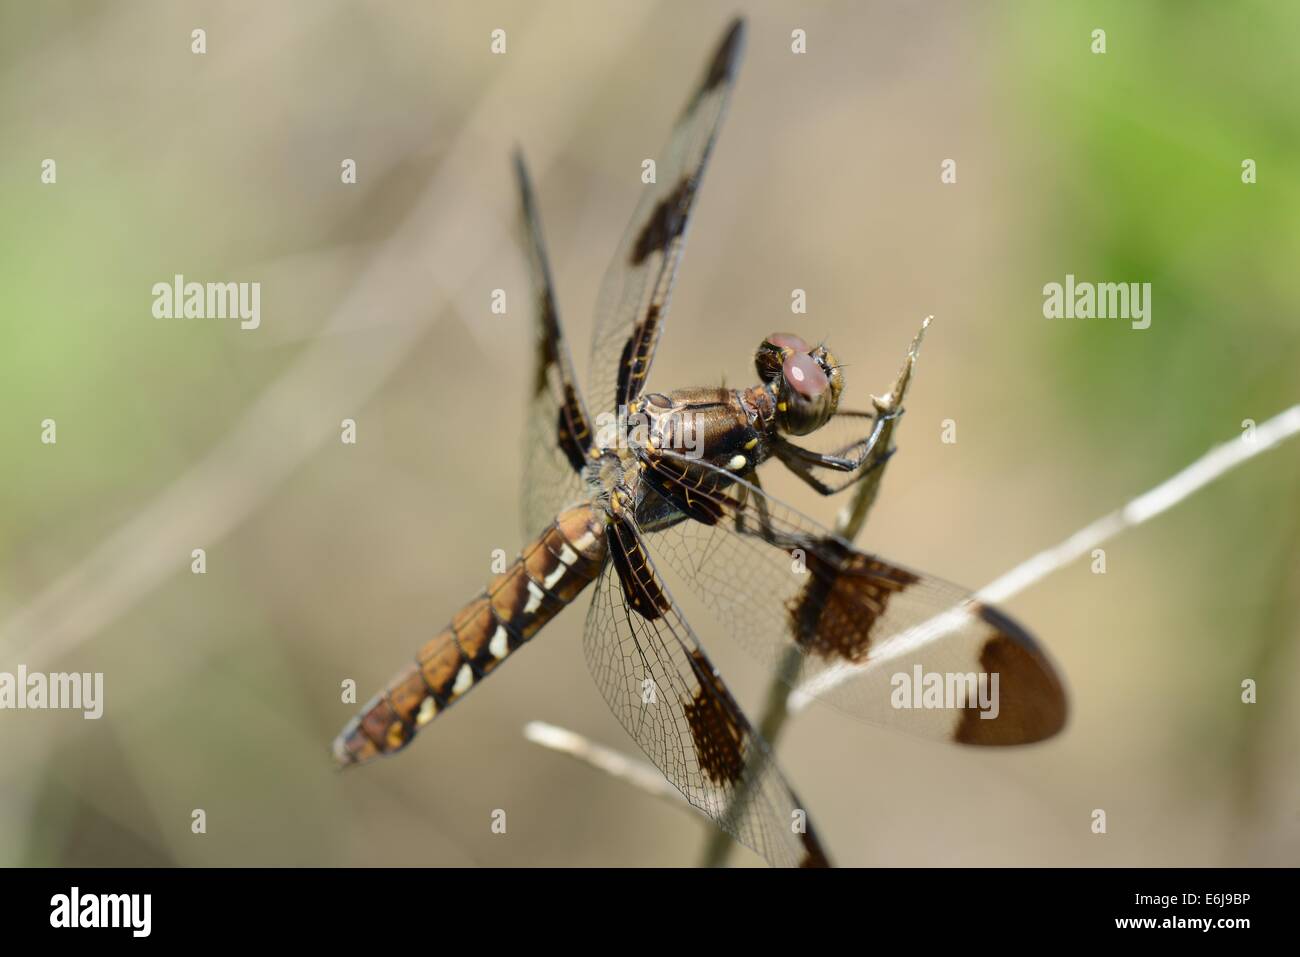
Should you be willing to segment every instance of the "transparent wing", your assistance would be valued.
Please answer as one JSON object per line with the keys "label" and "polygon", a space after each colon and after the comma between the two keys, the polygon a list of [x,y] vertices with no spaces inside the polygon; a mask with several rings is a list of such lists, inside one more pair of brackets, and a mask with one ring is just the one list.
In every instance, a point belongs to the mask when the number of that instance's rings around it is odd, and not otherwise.
{"label": "transparent wing", "polygon": [[522,477],[522,508],[525,537],[531,537],[571,502],[582,496],[585,487],[580,475],[592,441],[590,422],[576,379],[559,316],[537,208],[522,153],[515,152],[514,162],[521,202],[521,220],[535,295],[537,347],[537,358],[529,400],[525,438],[525,470]]}
{"label": "transparent wing", "polygon": [[584,636],[584,649],[594,680],[621,723],[658,768],[690,802],[738,840],[776,866],[824,866],[828,864],[802,804],[782,776],[765,743],[754,730],[712,666],[641,547],[639,537],[628,524],[616,521],[609,528],[610,559],[596,584]]}
{"label": "transparent wing", "polygon": [[1003,745],[1026,743],[1052,736],[1063,727],[1067,709],[1065,691],[1050,660],[1021,625],[959,587],[858,550],[811,519],[733,475],[704,462],[647,449],[647,473],[655,489],[692,517],[647,536],[651,551],[682,576],[738,642],[801,691],[873,723],[970,744]]}
{"label": "transparent wing", "polygon": [[666,313],[695,198],[725,111],[744,45],[744,22],[736,19],[723,37],[699,86],[676,123],[668,143],[656,160],[656,182],[647,186],[600,287],[589,371],[591,408],[598,414],[617,410],[639,394],[649,370]]}

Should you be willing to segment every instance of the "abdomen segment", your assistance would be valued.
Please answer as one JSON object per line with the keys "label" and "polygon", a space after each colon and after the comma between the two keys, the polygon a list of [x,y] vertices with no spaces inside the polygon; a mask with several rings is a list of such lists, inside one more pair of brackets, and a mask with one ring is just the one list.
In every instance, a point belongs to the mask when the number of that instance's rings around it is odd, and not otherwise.
{"label": "abdomen segment", "polygon": [[459,611],[450,625],[419,650],[414,661],[395,676],[338,735],[333,746],[336,762],[345,767],[402,749],[421,728],[466,693],[570,603],[596,578],[605,560],[607,549],[603,518],[593,506],[585,504],[564,511],[522,553],[511,566],[491,581],[484,592]]}

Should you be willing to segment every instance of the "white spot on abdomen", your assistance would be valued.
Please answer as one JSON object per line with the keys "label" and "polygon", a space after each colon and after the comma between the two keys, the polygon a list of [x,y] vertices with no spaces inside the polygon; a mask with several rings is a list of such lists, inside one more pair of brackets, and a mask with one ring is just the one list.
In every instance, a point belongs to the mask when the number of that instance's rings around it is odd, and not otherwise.
{"label": "white spot on abdomen", "polygon": [[567,570],[567,566],[563,564],[559,564],[549,575],[544,578],[543,587],[548,590],[552,590],[555,584],[563,578]]}
{"label": "white spot on abdomen", "polygon": [[508,639],[508,635],[503,626],[498,625],[495,632],[490,640],[488,648],[494,658],[501,659],[505,657],[509,652]]}
{"label": "white spot on abdomen", "polygon": [[533,582],[529,580],[527,586],[529,599],[523,610],[523,614],[529,615],[533,615],[541,605],[544,595],[540,588]]}
{"label": "white spot on abdomen", "polygon": [[452,694],[458,696],[462,694],[470,688],[474,682],[474,677],[473,672],[468,664],[463,664],[458,673],[452,688]]}

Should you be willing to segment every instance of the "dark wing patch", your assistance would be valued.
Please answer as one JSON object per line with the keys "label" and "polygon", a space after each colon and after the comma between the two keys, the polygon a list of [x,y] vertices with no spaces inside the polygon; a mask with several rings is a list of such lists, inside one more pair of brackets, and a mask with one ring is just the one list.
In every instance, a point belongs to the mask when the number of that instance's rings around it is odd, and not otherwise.
{"label": "dark wing patch", "polygon": [[535,296],[537,348],[525,437],[526,466],[523,477],[523,509],[526,536],[531,536],[552,520],[563,507],[582,495],[584,486],[581,475],[592,444],[591,422],[580,393],[561,324],[537,208],[522,154],[515,153],[514,163],[521,204],[523,230]]}
{"label": "dark wing patch", "polygon": [[[668,604],[648,618],[633,610],[611,562],[597,582],[584,633],[584,650],[593,678],[616,716],[645,753],[689,801],[728,833],[776,866],[827,865],[827,860],[804,806],[786,782],[765,743],[754,730],[712,666],[650,562],[646,571]],[[801,833],[795,826],[795,811],[803,811],[805,826]]]}
{"label": "dark wing patch", "polygon": [[624,519],[615,518],[610,520],[607,537],[611,558],[621,583],[628,606],[642,617],[651,620],[659,618],[669,607],[668,599],[659,586],[638,537]]}
{"label": "dark wing patch", "polygon": [[[533,202],[529,182],[525,178],[519,186],[523,192],[524,226],[530,237],[534,236],[531,259],[535,273],[534,278],[536,302],[537,360],[533,377],[532,397],[542,393],[549,386],[549,374],[551,367],[559,364],[562,335],[557,309],[557,305],[544,249],[540,247],[540,223],[534,218],[537,214]],[[516,155],[516,162],[520,164],[519,174],[524,176],[522,156]]]}
{"label": "dark wing patch", "polygon": [[558,445],[575,473],[581,473],[587,462],[591,447],[591,432],[579,394],[571,383],[566,382],[563,387],[564,400],[557,413],[555,434]]}
{"label": "dark wing patch", "polygon": [[659,335],[659,322],[662,314],[658,305],[651,304],[644,319],[637,325],[623,347],[618,368],[617,394],[619,403],[626,405],[642,391],[653,356],[653,351]]}
{"label": "dark wing patch", "polygon": [[691,652],[691,663],[699,688],[690,704],[683,705],[701,768],[710,781],[718,785],[734,785],[741,779],[745,767],[743,750],[746,728],[738,722],[736,716],[741,714],[739,707],[706,658],[698,651]]}
{"label": "dark wing patch", "polygon": [[680,236],[685,228],[694,196],[696,182],[684,177],[670,194],[659,201],[633,245],[630,261],[630,266],[639,266],[654,252],[661,252],[667,248],[670,242]]}
{"label": "dark wing patch", "polygon": [[596,322],[589,368],[591,408],[598,413],[615,411],[641,393],[654,356],[684,246],[695,199],[725,111],[744,46],[744,23],[738,19],[730,26],[656,162],[656,183],[648,184],[603,279],[597,301]]}
{"label": "dark wing patch", "polygon": [[891,597],[919,580],[916,574],[859,551],[833,536],[814,540],[804,557],[810,572],[806,585],[788,605],[792,635],[803,649],[825,659],[860,663],[866,660],[877,623],[885,617]]}
{"label": "dark wing patch", "polygon": [[[979,744],[1009,744],[1034,742],[1062,727],[1067,709],[1066,694],[1052,662],[1022,627],[959,587],[855,549],[815,521],[731,473],[702,460],[689,460],[669,450],[657,450],[659,475],[675,470],[693,475],[712,472],[713,481],[694,481],[689,490],[698,513],[711,515],[708,522],[687,520],[657,528],[646,537],[650,553],[680,575],[742,646],[795,687],[867,721],[921,735]],[[935,709],[898,706],[895,691],[920,665],[923,675],[989,675],[993,664],[999,665],[1000,713],[972,727],[962,705]]]}

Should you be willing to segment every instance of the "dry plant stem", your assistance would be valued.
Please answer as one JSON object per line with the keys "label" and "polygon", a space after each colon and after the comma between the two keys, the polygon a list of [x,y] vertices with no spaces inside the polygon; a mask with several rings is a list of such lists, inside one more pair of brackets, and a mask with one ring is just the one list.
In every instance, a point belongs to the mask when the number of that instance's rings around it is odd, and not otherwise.
{"label": "dry plant stem", "polygon": [[680,808],[693,811],[680,792],[665,777],[659,770],[648,763],[594,743],[576,732],[540,721],[530,721],[524,728],[524,735],[527,740],[542,747],[565,754],[655,797],[666,800]]}
{"label": "dry plant stem", "polygon": [[1020,591],[1123,531],[1141,524],[1160,514],[1225,473],[1300,431],[1300,405],[1295,405],[1254,428],[1253,438],[1247,433],[1218,445],[1175,475],[1134,499],[1121,508],[1094,522],[1058,545],[1037,554],[980,590],[979,597],[989,602],[1002,601]]}
{"label": "dry plant stem", "polygon": [[[893,438],[900,416],[895,415],[886,419],[868,460],[864,465],[865,477],[856,487],[852,499],[837,517],[835,533],[849,542],[855,539],[860,532],[876,500],[887,463],[893,448]],[[759,727],[760,734],[774,755],[777,741],[790,714],[789,701],[791,688],[801,660],[801,652],[792,645],[787,649],[770,682]],[[891,390],[883,397],[872,396],[877,416],[901,412],[923,338],[933,318],[927,315],[915,336]],[[735,842],[724,830],[714,829],[707,842],[702,861],[704,867],[715,867],[724,865]],[[750,797],[742,791],[734,799],[742,807]]]}

